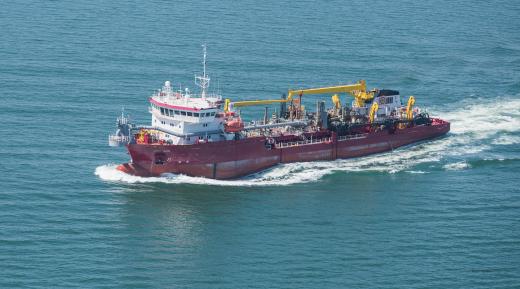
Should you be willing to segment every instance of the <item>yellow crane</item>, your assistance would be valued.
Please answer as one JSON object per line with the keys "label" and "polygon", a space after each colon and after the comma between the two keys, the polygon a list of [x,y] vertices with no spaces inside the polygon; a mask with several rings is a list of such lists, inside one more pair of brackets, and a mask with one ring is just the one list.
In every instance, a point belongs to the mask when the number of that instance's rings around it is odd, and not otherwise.
{"label": "yellow crane", "polygon": [[410,96],[407,104],[406,111],[406,116],[407,120],[412,120],[413,118],[413,111],[412,109],[415,103],[415,99],[414,96]]}
{"label": "yellow crane", "polygon": [[334,93],[332,100],[336,107],[340,106],[339,98],[336,93],[347,93],[351,95],[355,98],[354,107],[363,107],[366,101],[372,100],[374,97],[374,93],[366,91],[366,81],[361,80],[354,84],[328,87],[293,90],[289,90],[286,99],[262,100],[240,101],[232,102],[228,99],[225,100],[225,111],[229,111],[230,107],[238,107],[262,105],[277,103],[291,102],[295,95],[301,96],[311,94],[330,94]]}
{"label": "yellow crane", "polygon": [[341,107],[341,102],[339,97],[338,94],[334,94],[331,98],[332,101],[335,107],[335,109],[340,109]]}
{"label": "yellow crane", "polygon": [[379,108],[379,106],[377,102],[373,102],[373,103],[370,109],[369,116],[369,122],[372,123],[373,123],[375,117]]}
{"label": "yellow crane", "polygon": [[263,105],[277,103],[281,103],[288,102],[288,100],[286,99],[281,99],[275,100],[277,99],[265,100],[255,100],[245,101],[231,102],[230,99],[225,99],[224,109],[226,112],[230,110],[231,107],[241,107],[250,106]]}
{"label": "yellow crane", "polygon": [[337,86],[317,88],[306,89],[298,90],[289,90],[287,100],[290,101],[294,95],[319,94],[342,93],[347,93],[352,95],[355,99],[354,105],[357,107],[363,107],[366,101],[368,101],[374,98],[374,93],[366,91],[366,81],[362,80],[354,84]]}

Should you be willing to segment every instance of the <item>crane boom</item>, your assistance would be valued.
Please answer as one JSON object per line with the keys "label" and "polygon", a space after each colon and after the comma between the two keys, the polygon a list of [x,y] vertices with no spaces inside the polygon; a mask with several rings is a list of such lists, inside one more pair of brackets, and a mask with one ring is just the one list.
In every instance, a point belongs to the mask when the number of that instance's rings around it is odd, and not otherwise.
{"label": "crane boom", "polygon": [[228,99],[226,99],[225,102],[225,106],[224,108],[226,112],[230,110],[235,107],[243,107],[248,106],[263,105],[277,103],[281,103],[288,102],[288,100],[286,99],[280,99],[260,100],[240,101],[236,102],[232,102]]}
{"label": "crane boom", "polygon": [[365,101],[373,99],[374,96],[373,93],[366,91],[366,84],[365,80],[360,80],[359,82],[354,84],[337,86],[317,88],[306,89],[298,90],[289,90],[287,99],[290,101],[294,95],[317,94],[342,93],[348,93],[355,97],[355,104],[358,108],[364,106]]}
{"label": "crane boom", "polygon": [[233,105],[234,107],[238,107],[251,106],[268,104],[279,103],[287,102],[288,101],[284,99],[280,99],[278,100],[256,100],[246,101],[234,102]]}
{"label": "crane boom", "polygon": [[[243,101],[232,102],[228,99],[225,100],[225,111],[229,111],[234,107],[239,107],[261,105],[277,103],[284,103],[291,102],[295,95],[319,94],[342,93],[347,93],[352,95],[355,99],[354,105],[357,107],[364,107],[365,102],[374,98],[374,92],[366,92],[366,84],[365,80],[361,80],[355,84],[336,86],[327,87],[293,90],[289,90],[288,95],[286,99],[257,100]],[[336,106],[339,104],[339,98],[332,99]]]}

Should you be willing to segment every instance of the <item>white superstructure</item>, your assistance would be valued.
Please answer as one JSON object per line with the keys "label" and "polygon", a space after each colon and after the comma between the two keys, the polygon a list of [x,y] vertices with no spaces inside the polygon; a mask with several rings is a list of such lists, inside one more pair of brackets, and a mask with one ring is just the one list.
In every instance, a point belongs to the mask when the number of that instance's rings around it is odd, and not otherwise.
{"label": "white superstructure", "polygon": [[223,128],[225,119],[223,116],[223,100],[221,96],[217,94],[211,94],[207,92],[209,85],[210,79],[206,72],[206,50],[204,45],[203,75],[195,77],[195,82],[201,89],[201,93],[197,95],[192,93],[187,89],[174,91],[170,81],[166,81],[161,89],[155,92],[149,99],[151,105],[149,110],[152,115],[152,121],[151,126],[158,131],[158,137],[169,143],[176,144],[190,144],[198,142],[203,142],[218,141],[229,137],[224,132]]}
{"label": "white superstructure", "polygon": [[374,98],[373,102],[377,102],[378,104],[378,109],[376,117],[376,119],[378,118],[394,116],[402,108],[402,104],[400,94],[395,95],[379,96]]}

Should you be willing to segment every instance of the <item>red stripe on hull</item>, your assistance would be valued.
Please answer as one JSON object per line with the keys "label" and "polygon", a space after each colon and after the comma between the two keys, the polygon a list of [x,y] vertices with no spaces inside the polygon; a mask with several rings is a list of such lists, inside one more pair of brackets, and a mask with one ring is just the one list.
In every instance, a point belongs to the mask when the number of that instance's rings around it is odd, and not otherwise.
{"label": "red stripe on hull", "polygon": [[232,179],[260,171],[281,163],[302,162],[324,160],[333,160],[337,158],[350,158],[388,151],[401,146],[446,134],[450,129],[450,123],[435,118],[431,126],[417,126],[396,131],[392,135],[387,131],[373,132],[363,137],[338,141],[333,134],[330,141],[325,142],[277,148],[266,146],[266,138],[258,137],[238,140],[204,143],[189,145],[162,145],[132,144],[128,145],[128,150],[132,158],[132,163],[120,165],[118,169],[127,173],[140,176],[157,176],[163,173],[171,173],[219,179]]}

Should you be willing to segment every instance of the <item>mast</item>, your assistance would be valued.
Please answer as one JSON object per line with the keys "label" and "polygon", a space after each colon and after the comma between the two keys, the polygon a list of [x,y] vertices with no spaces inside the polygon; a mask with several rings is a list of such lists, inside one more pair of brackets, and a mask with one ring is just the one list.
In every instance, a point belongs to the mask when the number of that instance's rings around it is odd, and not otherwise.
{"label": "mast", "polygon": [[201,88],[201,97],[204,98],[206,97],[206,91],[209,86],[210,79],[208,75],[206,73],[206,55],[207,57],[206,48],[206,44],[202,45],[203,49],[203,75],[201,76],[195,76],[195,84]]}

